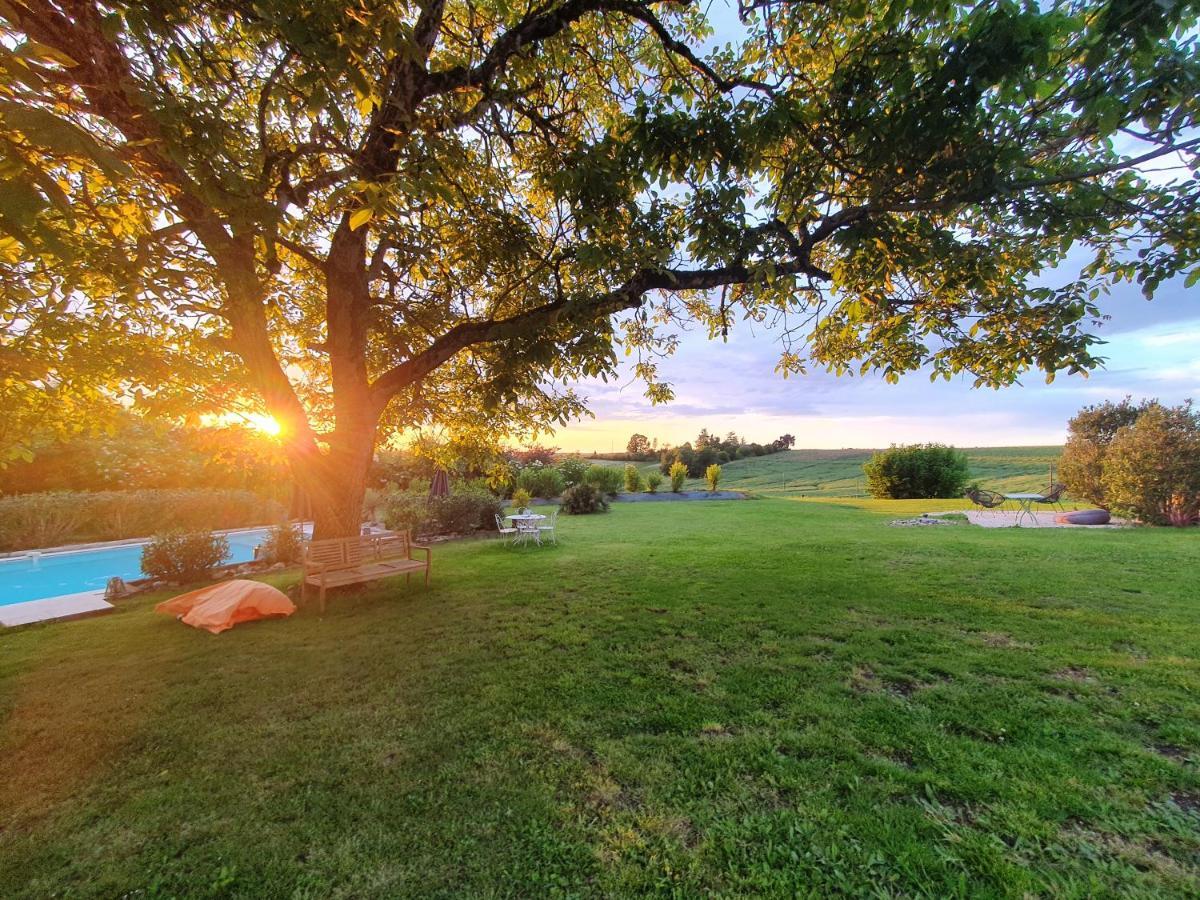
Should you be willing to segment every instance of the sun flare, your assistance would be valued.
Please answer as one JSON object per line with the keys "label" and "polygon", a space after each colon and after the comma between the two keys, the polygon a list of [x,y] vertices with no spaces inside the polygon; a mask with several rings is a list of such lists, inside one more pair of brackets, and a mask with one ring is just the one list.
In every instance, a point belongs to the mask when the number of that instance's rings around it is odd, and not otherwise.
{"label": "sun flare", "polygon": [[279,436],[282,431],[282,426],[274,417],[267,414],[259,414],[255,413],[245,415],[244,420],[245,424],[254,429],[270,436]]}

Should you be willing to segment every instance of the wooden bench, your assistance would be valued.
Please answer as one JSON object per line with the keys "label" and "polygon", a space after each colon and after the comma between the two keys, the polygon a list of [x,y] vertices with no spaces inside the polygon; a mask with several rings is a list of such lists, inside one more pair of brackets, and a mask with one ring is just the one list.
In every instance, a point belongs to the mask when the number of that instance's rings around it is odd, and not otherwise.
{"label": "wooden bench", "polygon": [[[319,588],[319,609],[324,613],[327,588],[371,581],[404,573],[407,582],[414,571],[424,571],[425,587],[429,587],[430,573],[430,548],[412,543],[410,532],[310,541],[304,552],[301,603],[305,602],[309,585]],[[415,559],[413,550],[424,552],[424,559]]]}

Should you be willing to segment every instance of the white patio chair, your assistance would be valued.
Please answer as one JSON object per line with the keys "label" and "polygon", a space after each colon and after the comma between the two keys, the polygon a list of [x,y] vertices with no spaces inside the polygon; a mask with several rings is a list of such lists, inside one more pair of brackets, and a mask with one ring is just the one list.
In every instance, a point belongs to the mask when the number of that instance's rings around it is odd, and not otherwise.
{"label": "white patio chair", "polygon": [[538,525],[539,532],[550,538],[553,543],[557,544],[556,529],[556,521],[559,510],[556,507],[551,513],[547,522]]}
{"label": "white patio chair", "polygon": [[541,541],[540,529],[535,521],[523,520],[518,519],[516,522],[517,535],[514,539],[514,543],[518,542],[527,543],[532,540],[540,545]]}
{"label": "white patio chair", "polygon": [[496,524],[499,534],[506,536],[512,536],[515,541],[518,530],[516,527],[506,526],[500,515],[496,514],[495,517]]}

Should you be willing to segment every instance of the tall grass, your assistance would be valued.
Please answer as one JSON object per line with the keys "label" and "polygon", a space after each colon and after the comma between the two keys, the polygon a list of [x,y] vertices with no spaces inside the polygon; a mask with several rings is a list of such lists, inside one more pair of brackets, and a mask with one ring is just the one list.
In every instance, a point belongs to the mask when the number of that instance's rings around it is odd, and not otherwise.
{"label": "tall grass", "polygon": [[174,529],[197,530],[243,527],[280,521],[286,513],[282,506],[248,491],[236,490],[161,490],[94,492],[52,492],[12,496],[0,499],[0,552],[29,549],[73,542],[114,540],[145,536]]}

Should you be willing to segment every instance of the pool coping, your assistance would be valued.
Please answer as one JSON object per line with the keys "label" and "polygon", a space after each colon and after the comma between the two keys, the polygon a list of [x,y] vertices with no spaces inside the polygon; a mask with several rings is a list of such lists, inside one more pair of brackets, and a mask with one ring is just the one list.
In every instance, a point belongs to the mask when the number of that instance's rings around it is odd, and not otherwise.
{"label": "pool coping", "polygon": [[116,608],[104,598],[105,590],[93,590],[21,602],[0,607],[0,625],[7,629],[51,621],[59,621],[112,612]]}

